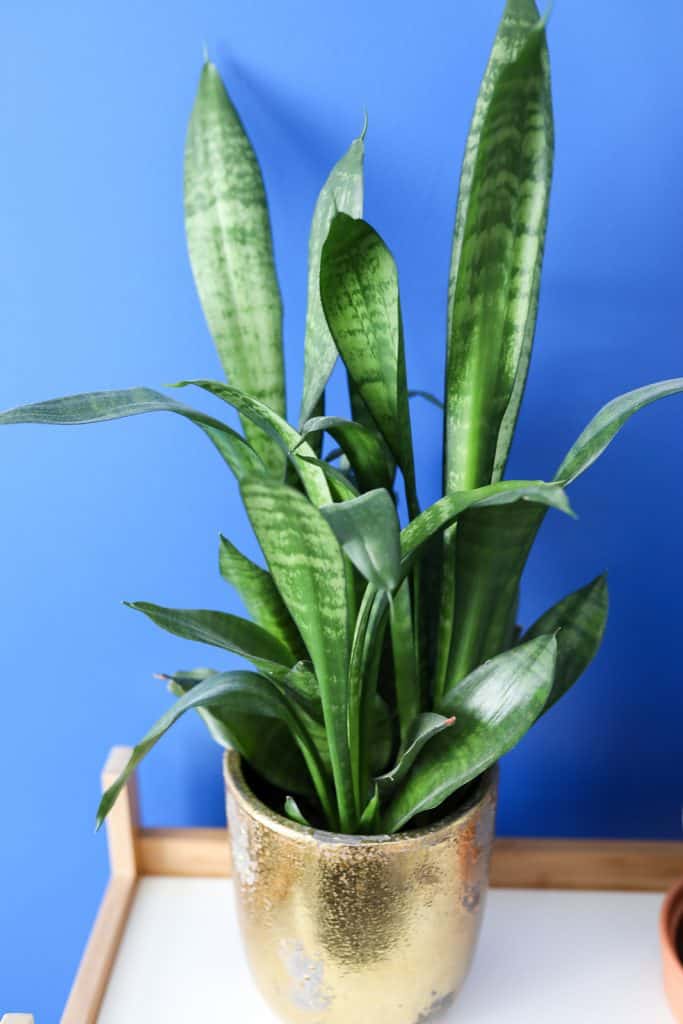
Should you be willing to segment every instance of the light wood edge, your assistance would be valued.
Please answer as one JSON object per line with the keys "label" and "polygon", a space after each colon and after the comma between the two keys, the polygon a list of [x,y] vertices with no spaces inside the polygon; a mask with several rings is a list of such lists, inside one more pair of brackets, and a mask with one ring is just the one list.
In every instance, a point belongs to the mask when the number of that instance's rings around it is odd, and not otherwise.
{"label": "light wood edge", "polygon": [[136,883],[135,877],[114,876],[109,882],[79,967],[77,975],[61,1020],[61,1024],[96,1024],[98,1015],[135,893]]}
{"label": "light wood edge", "polygon": [[[98,1015],[135,893],[138,874],[136,837],[139,832],[139,806],[136,779],[131,777],[119,795],[106,821],[106,830],[111,876],[78,969],[77,975],[61,1020],[61,1024],[96,1024]],[[132,752],[129,747],[113,747],[101,775],[102,791],[110,787],[124,769]]]}
{"label": "light wood edge", "polygon": [[0,1020],[0,1024],[34,1024],[34,1018],[32,1014],[12,1013],[6,1013]]}

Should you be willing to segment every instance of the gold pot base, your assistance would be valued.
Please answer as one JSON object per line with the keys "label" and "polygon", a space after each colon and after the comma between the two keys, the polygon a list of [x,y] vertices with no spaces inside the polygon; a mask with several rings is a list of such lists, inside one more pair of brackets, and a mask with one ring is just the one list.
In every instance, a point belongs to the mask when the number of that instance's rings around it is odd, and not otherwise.
{"label": "gold pot base", "polygon": [[341,836],[298,825],[274,813],[254,795],[243,778],[238,754],[228,752],[225,759],[228,817],[233,856],[237,910],[248,961],[257,986],[276,1014],[288,1024],[421,1024],[438,1019],[453,1000],[466,975],[478,936],[486,890],[496,804],[496,770],[484,776],[467,806],[456,815],[424,830],[379,837]]}

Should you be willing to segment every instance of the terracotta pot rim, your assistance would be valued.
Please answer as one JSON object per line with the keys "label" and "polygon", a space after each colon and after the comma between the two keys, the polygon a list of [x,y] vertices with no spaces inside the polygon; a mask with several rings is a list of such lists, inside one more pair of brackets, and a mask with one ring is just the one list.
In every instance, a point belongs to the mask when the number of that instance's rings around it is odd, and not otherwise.
{"label": "terracotta pot rim", "polygon": [[683,918],[683,879],[678,883],[667,894],[660,913],[659,926],[661,944],[664,958],[668,963],[668,969],[677,974],[683,979],[683,964],[679,958],[675,948],[676,934]]}
{"label": "terracotta pot rim", "polygon": [[322,845],[357,847],[409,844],[426,838],[432,842],[437,842],[446,837],[455,825],[461,825],[468,817],[473,816],[491,791],[495,789],[498,777],[498,765],[494,764],[479,776],[476,787],[467,802],[455,812],[425,828],[408,830],[394,834],[369,835],[350,835],[299,824],[273,810],[256,795],[246,781],[242,769],[242,759],[237,751],[226,750],[223,759],[223,773],[226,786],[238,802],[247,809],[249,814],[271,829],[301,841],[313,841]]}

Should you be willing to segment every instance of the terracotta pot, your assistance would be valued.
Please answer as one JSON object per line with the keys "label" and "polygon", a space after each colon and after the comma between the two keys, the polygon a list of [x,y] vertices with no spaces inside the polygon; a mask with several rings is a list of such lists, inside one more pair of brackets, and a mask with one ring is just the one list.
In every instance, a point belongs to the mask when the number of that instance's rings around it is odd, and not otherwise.
{"label": "terracotta pot", "polygon": [[681,961],[680,942],[679,936],[683,927],[683,880],[670,891],[665,900],[660,917],[660,936],[662,951],[664,982],[666,993],[675,1018],[683,1024],[683,965]]}
{"label": "terracotta pot", "polygon": [[452,1002],[466,975],[479,931],[487,885],[495,818],[497,770],[486,772],[460,812],[428,828],[392,836],[362,837],[339,835],[301,826],[275,813],[255,796],[242,774],[239,756],[229,751],[224,763],[237,909],[244,946],[255,983],[279,1019],[294,1024],[424,1024]]}

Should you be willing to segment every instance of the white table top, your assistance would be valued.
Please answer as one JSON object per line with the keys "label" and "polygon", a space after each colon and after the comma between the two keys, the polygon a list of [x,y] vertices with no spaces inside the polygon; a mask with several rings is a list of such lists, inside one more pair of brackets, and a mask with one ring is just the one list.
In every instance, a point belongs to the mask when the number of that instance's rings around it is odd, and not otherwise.
{"label": "white table top", "polygon": [[[613,1024],[672,1024],[660,981],[657,920],[662,898],[659,894],[565,892],[546,890],[492,890],[489,895],[482,935],[472,971],[457,1001],[444,1017],[444,1024]],[[141,880],[100,1014],[98,1024],[172,1024],[238,1022],[242,1024],[275,1024],[275,1020],[252,985],[242,953],[229,879],[149,878]]]}

